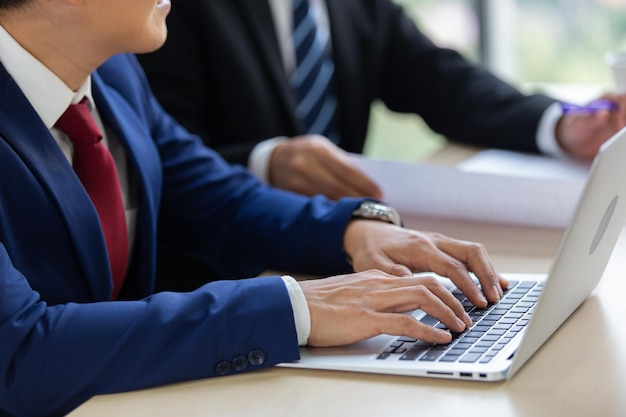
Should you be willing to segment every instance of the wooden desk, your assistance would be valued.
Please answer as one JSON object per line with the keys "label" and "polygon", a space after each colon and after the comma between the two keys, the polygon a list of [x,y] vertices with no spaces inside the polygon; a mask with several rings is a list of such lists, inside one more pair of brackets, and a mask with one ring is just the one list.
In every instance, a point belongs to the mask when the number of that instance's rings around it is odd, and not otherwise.
{"label": "wooden desk", "polygon": [[[623,233],[601,282],[590,297],[535,355],[512,380],[498,383],[441,380],[398,376],[276,368],[239,375],[175,384],[143,391],[96,397],[73,412],[70,417],[153,416],[209,416],[292,417],[417,415],[422,416],[530,416],[534,417],[577,416],[626,416],[626,323],[626,303],[620,298],[626,291],[626,233]],[[439,231],[455,237],[483,242],[491,254],[497,268],[503,272],[547,272],[561,235],[560,231],[420,218],[404,219],[412,227]]]}

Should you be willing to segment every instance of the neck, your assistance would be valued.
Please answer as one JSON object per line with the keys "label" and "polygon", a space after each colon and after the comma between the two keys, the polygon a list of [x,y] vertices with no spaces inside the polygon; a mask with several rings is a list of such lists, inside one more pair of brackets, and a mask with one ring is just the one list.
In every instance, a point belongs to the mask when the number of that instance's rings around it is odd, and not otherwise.
{"label": "neck", "polygon": [[30,10],[26,11],[16,11],[0,16],[0,23],[20,45],[60,78],[68,87],[75,91],[83,84],[91,73],[108,58],[104,57],[100,58],[90,50],[86,48],[87,42],[75,35],[80,32],[68,28],[73,28],[72,22],[60,25],[61,20],[47,16],[49,10],[39,11]]}

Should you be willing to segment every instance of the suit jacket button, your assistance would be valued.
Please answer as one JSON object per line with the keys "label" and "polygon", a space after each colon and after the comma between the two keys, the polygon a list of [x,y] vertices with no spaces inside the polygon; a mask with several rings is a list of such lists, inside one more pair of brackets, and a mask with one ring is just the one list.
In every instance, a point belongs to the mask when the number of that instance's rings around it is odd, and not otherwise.
{"label": "suit jacket button", "polygon": [[225,375],[230,372],[231,368],[231,366],[230,362],[226,361],[222,361],[217,364],[217,365],[215,370],[217,375],[221,376]]}
{"label": "suit jacket button", "polygon": [[232,362],[232,366],[235,371],[241,371],[248,367],[248,361],[246,357],[242,356],[239,356],[234,358]]}
{"label": "suit jacket button", "polygon": [[248,360],[251,365],[253,365],[258,366],[263,364],[265,360],[265,353],[261,350],[256,349],[249,352],[248,356]]}

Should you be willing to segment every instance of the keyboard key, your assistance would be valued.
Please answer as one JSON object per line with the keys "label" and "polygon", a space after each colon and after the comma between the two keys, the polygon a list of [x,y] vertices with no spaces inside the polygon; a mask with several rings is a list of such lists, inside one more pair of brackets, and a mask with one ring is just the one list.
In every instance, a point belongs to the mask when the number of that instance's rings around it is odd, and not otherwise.
{"label": "keyboard key", "polygon": [[517,319],[513,318],[504,317],[497,323],[502,324],[513,324],[517,322]]}
{"label": "keyboard key", "polygon": [[415,360],[419,357],[430,348],[433,344],[422,341],[418,341],[411,347],[408,350],[404,355],[400,357],[400,360]]}
{"label": "keyboard key", "polygon": [[420,322],[426,325],[431,326],[432,326],[438,323],[440,321],[434,317],[427,314],[422,319],[421,317]]}
{"label": "keyboard key", "polygon": [[403,342],[409,342],[413,343],[417,341],[417,339],[411,338],[409,337],[404,336],[400,337],[396,340]]}
{"label": "keyboard key", "polygon": [[472,331],[477,331],[484,332],[488,331],[491,327],[492,326],[480,325],[474,325],[476,326],[472,327]]}
{"label": "keyboard key", "polygon": [[441,351],[433,350],[429,350],[418,360],[421,361],[435,361],[445,352]]}
{"label": "keyboard key", "polygon": [[480,357],[483,354],[473,353],[468,353],[461,358],[459,362],[464,363],[473,363],[477,361]]}

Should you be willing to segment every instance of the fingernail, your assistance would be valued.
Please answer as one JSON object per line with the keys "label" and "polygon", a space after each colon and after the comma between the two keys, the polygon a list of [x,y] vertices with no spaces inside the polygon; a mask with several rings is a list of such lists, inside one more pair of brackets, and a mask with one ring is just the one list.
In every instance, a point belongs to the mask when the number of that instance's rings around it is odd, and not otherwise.
{"label": "fingernail", "polygon": [[465,329],[467,327],[466,323],[461,320],[462,319],[457,318],[457,323],[459,326],[459,328]]}
{"label": "fingernail", "polygon": [[497,285],[494,285],[493,288],[496,295],[497,293],[498,299],[499,300],[502,296],[501,288]]}
{"label": "fingernail", "polygon": [[499,276],[500,282],[501,282],[501,286],[508,289],[509,285],[509,281],[505,278],[501,276]]}
{"label": "fingernail", "polygon": [[471,326],[472,322],[472,320],[468,313],[466,311],[464,314],[464,319],[466,326]]}

